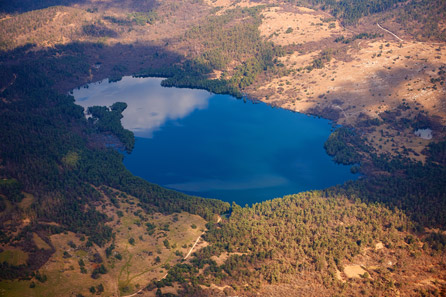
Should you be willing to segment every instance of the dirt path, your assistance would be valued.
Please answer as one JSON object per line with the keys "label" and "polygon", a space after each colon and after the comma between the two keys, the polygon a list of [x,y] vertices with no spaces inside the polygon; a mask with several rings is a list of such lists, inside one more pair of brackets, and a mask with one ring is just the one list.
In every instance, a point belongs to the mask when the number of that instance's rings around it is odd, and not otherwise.
{"label": "dirt path", "polygon": [[[201,237],[205,232],[202,232],[198,237],[186,256],[183,259],[185,260],[190,256],[193,251],[195,247],[198,243]],[[120,296],[123,297],[133,297],[137,295],[141,292],[142,292],[144,288],[143,288],[130,295]],[[218,217],[217,223],[219,223],[221,221],[221,217]],[[167,277],[168,273],[167,273],[160,279],[163,279]]]}
{"label": "dirt path", "polygon": [[143,292],[141,291],[145,288],[143,288],[138,291],[130,295],[122,296],[120,297],[132,297],[137,295],[141,292]]}
{"label": "dirt path", "polygon": [[201,237],[204,233],[203,231],[198,238],[196,240],[194,244],[191,248],[188,253],[183,259],[186,260],[191,254],[193,250],[199,241]]}
{"label": "dirt path", "polygon": [[[198,238],[196,240],[194,244],[191,248],[188,253],[184,258],[185,261],[190,255],[203,234],[205,233],[203,231]],[[141,288],[141,289],[134,293],[130,295],[120,296],[123,297],[133,297],[137,295],[145,289],[143,288]],[[167,272],[161,279],[161,280],[166,278],[168,274]]]}
{"label": "dirt path", "polygon": [[377,22],[377,26],[381,29],[392,35],[400,41],[403,42],[403,39],[402,39],[395,34],[388,30],[384,28],[378,23]]}
{"label": "dirt path", "polygon": [[[191,254],[193,250],[199,241],[201,237],[205,232],[202,232],[198,238],[196,240],[194,244],[191,248],[188,253],[183,259],[186,260]],[[219,215],[217,222],[218,224],[221,220],[221,217]]]}

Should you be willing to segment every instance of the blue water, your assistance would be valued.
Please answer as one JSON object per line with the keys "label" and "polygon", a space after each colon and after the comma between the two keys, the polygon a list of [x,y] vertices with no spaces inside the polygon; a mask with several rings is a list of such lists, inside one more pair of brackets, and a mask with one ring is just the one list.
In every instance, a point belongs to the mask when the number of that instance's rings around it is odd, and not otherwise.
{"label": "blue water", "polygon": [[321,189],[358,178],[350,172],[350,166],[336,165],[323,149],[323,145],[330,133],[331,124],[328,120],[315,118],[281,109],[271,107],[262,103],[245,102],[226,95],[212,95],[208,91],[170,88],[161,88],[159,78],[137,78],[125,77],[122,81],[110,84],[105,81],[72,92],[78,103],[83,106],[102,105],[109,106],[117,101],[127,102],[128,108],[124,111],[123,126],[135,132],[137,137],[134,151],[125,157],[124,164],[135,175],[168,188],[203,197],[217,198],[230,202],[234,201],[240,205],[249,204],[308,190]]}

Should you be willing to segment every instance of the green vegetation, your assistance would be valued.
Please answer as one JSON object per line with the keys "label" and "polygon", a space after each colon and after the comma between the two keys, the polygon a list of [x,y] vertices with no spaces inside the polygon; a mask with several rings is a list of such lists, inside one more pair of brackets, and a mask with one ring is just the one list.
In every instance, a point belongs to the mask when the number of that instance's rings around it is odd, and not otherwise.
{"label": "green vegetation", "polygon": [[207,49],[201,56],[197,58],[198,63],[209,67],[215,69],[225,70],[229,62],[234,60],[241,64],[236,69],[228,83],[234,87],[241,89],[252,84],[257,75],[261,72],[266,70],[273,65],[274,58],[283,54],[283,50],[269,42],[264,42],[261,37],[258,28],[261,23],[260,12],[263,6],[259,6],[247,9],[233,9],[220,16],[213,16],[208,19],[208,22],[192,29],[185,34],[186,39],[197,40]]}
{"label": "green vegetation", "polygon": [[414,35],[420,39],[432,39],[442,41],[446,41],[446,29],[440,25],[445,18],[446,20],[446,2],[442,0],[413,0],[406,3],[396,17],[398,22],[401,23],[410,34]]}
{"label": "green vegetation", "polygon": [[328,48],[329,49],[322,50],[318,58],[314,59],[311,65],[310,65],[305,68],[309,71],[311,71],[315,68],[318,69],[322,69],[324,66],[326,62],[330,62],[334,53],[334,52],[332,49]]}
{"label": "green vegetation", "polygon": [[87,24],[89,25],[84,25],[82,28],[84,33],[89,36],[96,37],[116,37],[117,35],[118,34],[114,31],[101,24]]}
{"label": "green vegetation", "polygon": [[[326,141],[325,150],[340,164],[358,164],[354,169],[366,175],[358,180],[324,190],[293,195],[243,208],[216,200],[193,197],[165,189],[132,175],[122,164],[123,157],[116,147],[131,152],[135,141],[132,133],[124,129],[120,122],[126,104],[118,102],[110,107],[97,106],[87,109],[92,118],[87,120],[81,107],[75,105],[72,97],[58,92],[66,79],[72,84],[82,85],[88,80],[97,57],[119,53],[123,46],[107,47],[103,44],[74,43],[39,51],[31,45],[0,54],[0,161],[0,224],[18,218],[16,226],[0,231],[0,243],[17,247],[0,252],[0,280],[21,279],[16,286],[37,292],[56,277],[37,272],[55,251],[47,237],[70,230],[82,237],[63,246],[74,250],[57,250],[61,258],[73,263],[72,270],[90,281],[85,289],[99,295],[105,288],[96,279],[120,269],[118,289],[132,291],[134,279],[159,266],[169,270],[167,277],[151,283],[150,288],[169,286],[176,282],[182,285],[184,295],[193,295],[209,284],[230,285],[235,291],[256,291],[264,284],[278,284],[290,282],[297,277],[320,284],[334,295],[355,295],[350,285],[341,284],[336,278],[337,271],[367,248],[372,248],[381,241],[387,249],[402,250],[414,258],[424,252],[441,253],[445,251],[446,239],[442,232],[432,232],[425,236],[424,227],[444,228],[446,224],[446,142],[431,144],[426,151],[428,158],[425,164],[411,161],[403,155],[395,156],[378,155],[349,127],[338,128]],[[252,84],[259,74],[274,69],[283,49],[261,39],[258,27],[261,22],[260,7],[231,9],[221,15],[209,17],[182,36],[197,48],[191,58],[176,56],[154,47],[151,55],[141,56],[140,60],[157,61],[139,72],[138,76],[163,76],[163,86],[200,88],[241,97],[243,89]],[[211,244],[193,254],[190,264],[170,264],[175,255],[179,260],[190,246],[190,242],[171,235],[178,232],[178,215],[166,222],[153,219],[156,215],[187,211],[211,221],[230,209],[232,213],[220,223],[209,223],[205,239]],[[0,31],[0,49],[6,51],[17,46],[14,36],[40,28],[66,8],[57,7],[3,19]],[[346,23],[354,23],[361,17],[393,8],[400,0],[353,1],[309,0],[311,4],[331,12]],[[444,32],[425,14],[435,10],[435,19],[444,19],[444,1],[408,1],[397,17],[401,23],[422,22],[422,37],[444,39]],[[368,271],[362,274],[361,284],[369,295],[392,295],[394,284],[385,277],[390,273],[397,275],[406,271],[399,262],[385,272]],[[153,251],[137,251],[149,255],[152,266],[139,271],[131,253],[119,246],[117,236],[133,252],[153,235],[160,243]],[[125,26],[153,24],[159,19],[155,12],[133,12],[123,19],[105,15],[105,22]],[[118,33],[99,22],[83,24],[80,34],[92,38],[118,37]],[[110,80],[117,80],[134,68],[119,61],[109,70]],[[116,210],[117,221],[126,223],[126,235],[118,234],[112,218],[96,209],[107,207]],[[332,59],[333,50],[326,49],[306,69],[321,68]],[[44,0],[27,2],[32,7],[73,3],[77,1]],[[98,248],[107,258],[104,263],[99,253],[95,253],[89,264],[77,255]],[[374,34],[361,33],[350,38],[339,37],[336,42],[349,43],[357,39],[377,38]],[[205,229],[195,221],[187,221],[182,227],[194,233]],[[140,208],[129,221],[131,207],[125,203],[130,195],[138,198],[130,204]],[[1,8],[12,13],[17,5],[11,2]],[[411,127],[422,127],[426,123],[419,118]],[[380,125],[380,120],[369,120],[363,125]],[[229,257],[219,265],[213,256]],[[31,193],[34,199],[23,199],[23,191]],[[424,251],[421,247],[419,234],[423,234]],[[398,261],[405,255],[396,253]],[[209,79],[220,72],[220,78]],[[29,223],[21,225],[24,217]]]}
{"label": "green vegetation", "polygon": [[352,198],[358,197],[364,201],[384,203],[390,207],[396,207],[404,211],[417,224],[419,229],[423,227],[437,227],[444,228],[446,224],[446,178],[446,168],[443,163],[446,152],[446,145],[444,141],[429,146],[426,152],[429,157],[425,164],[413,161],[402,155],[392,157],[384,155],[378,155],[372,151],[371,147],[365,144],[361,138],[352,130],[343,126],[331,134],[324,147],[329,155],[333,156],[336,162],[344,164],[353,164],[362,161],[361,171],[368,174],[367,178],[362,179],[352,182],[347,182],[343,187],[334,187],[327,190],[327,196],[342,194]]}
{"label": "green vegetation", "polygon": [[23,185],[15,179],[2,179],[4,180],[0,180],[0,194],[2,194],[6,196],[7,200],[14,202],[19,202],[25,197],[22,193],[23,187]]}
{"label": "green vegetation", "polygon": [[[361,151],[368,150],[362,143],[362,141],[353,131],[346,127],[341,127],[332,133],[327,140],[324,145],[327,154],[334,157],[334,161],[341,164],[348,165],[359,163],[361,159],[359,152]],[[358,146],[361,146],[361,150],[358,150]]]}
{"label": "green vegetation", "polygon": [[205,23],[195,27],[186,32],[184,37],[189,40],[197,42],[205,46],[206,50],[198,59],[201,64],[211,66],[209,67],[224,70],[228,63],[234,60],[241,62],[251,57],[260,55],[264,47],[272,47],[272,44],[262,42],[258,28],[261,22],[260,13],[262,7],[255,7],[244,9],[239,8],[230,10],[219,16],[210,16]]}
{"label": "green vegetation", "polygon": [[217,94],[230,94],[238,98],[242,97],[240,90],[236,87],[232,86],[226,79],[209,79],[208,76],[211,72],[212,69],[197,62],[190,62],[190,61],[181,65],[177,65],[172,67],[154,68],[145,69],[137,74],[136,77],[168,77],[160,83],[165,87],[192,88],[204,89]]}
{"label": "green vegetation", "polygon": [[[255,290],[265,283],[273,284],[286,283],[297,276],[322,284],[334,293],[341,293],[345,288],[336,280],[336,270],[342,271],[345,262],[352,259],[366,247],[373,247],[375,243],[381,241],[387,246],[395,246],[404,238],[401,232],[410,228],[410,222],[401,211],[393,211],[379,204],[366,204],[359,201],[353,201],[341,196],[326,197],[324,192],[309,192],[263,202],[244,208],[234,205],[228,223],[221,225],[209,223],[205,239],[212,244],[197,252],[191,264],[179,264],[172,268],[165,279],[153,283],[152,287],[170,286],[175,282],[182,284],[184,291],[180,294],[191,295],[200,290],[200,285],[205,285],[210,283],[229,284],[233,287],[249,291]],[[211,258],[224,252],[233,253],[221,266]],[[380,278],[366,285],[378,290],[381,285],[387,282]],[[199,273],[199,269],[204,269],[203,273]]]}
{"label": "green vegetation", "polygon": [[108,132],[116,136],[119,140],[124,146],[127,152],[130,153],[133,149],[135,140],[134,137],[133,132],[124,129],[121,124],[122,112],[127,108],[127,104],[122,102],[116,102],[109,108],[101,106],[94,106],[88,108],[87,113],[92,116],[89,118],[89,122],[102,133]]}
{"label": "green vegetation", "polygon": [[378,37],[379,37],[383,36],[379,34],[359,33],[361,34],[354,35],[354,36],[350,38],[345,38],[342,34],[342,36],[338,37],[333,41],[337,42],[341,42],[345,44],[346,44],[350,43],[358,39],[374,39]]}
{"label": "green vegetation", "polygon": [[106,274],[108,272],[104,265],[102,263],[101,265],[94,269],[91,275],[91,276],[93,279],[97,279],[99,278],[101,274]]}
{"label": "green vegetation", "polygon": [[[76,76],[89,75],[89,65],[79,54],[83,46],[71,45],[63,48],[59,47],[42,54],[41,59],[33,59],[28,62],[13,66],[1,65],[0,80],[7,88],[3,89],[0,95],[4,100],[0,101],[0,131],[0,157],[2,161],[1,176],[9,178],[0,182],[2,209],[6,207],[3,197],[13,204],[22,199],[21,191],[27,191],[33,195],[34,199],[31,206],[33,218],[30,225],[14,235],[2,231],[0,238],[3,243],[13,243],[29,247],[29,259],[25,265],[19,266],[2,263],[2,279],[10,279],[27,275],[45,263],[54,251],[50,249],[34,249],[33,232],[39,231],[42,237],[68,230],[88,235],[87,248],[94,243],[102,246],[113,237],[113,229],[105,224],[109,219],[106,215],[97,211],[92,205],[102,198],[94,186],[107,185],[139,197],[141,205],[147,213],[158,212],[167,213],[186,211],[200,215],[211,220],[214,214],[225,212],[230,205],[220,201],[193,197],[165,189],[133,176],[122,164],[123,155],[110,146],[122,144],[128,152],[132,149],[134,142],[133,134],[123,129],[120,123],[121,114],[126,104],[116,103],[109,109],[105,107],[93,107],[89,111],[93,118],[87,122],[81,107],[74,104],[74,99],[70,96],[60,94],[54,90],[54,83]],[[16,55],[26,55],[27,47],[16,51]],[[59,225],[40,224],[36,221],[51,221]],[[56,57],[61,52],[67,53],[62,57]],[[9,57],[1,56],[2,62]],[[101,275],[100,271],[94,275]]]}
{"label": "green vegetation", "polygon": [[126,18],[121,18],[114,16],[104,16],[103,19],[111,22],[118,25],[123,26],[131,26],[134,24],[139,26],[143,26],[149,24],[154,24],[159,18],[159,17],[156,11],[152,10],[148,11],[150,12],[135,12],[128,14]]}
{"label": "green vegetation", "polygon": [[163,242],[164,246],[168,249],[172,248],[171,247],[169,242],[166,238]]}
{"label": "green vegetation", "polygon": [[[403,0],[344,0],[340,1],[328,0],[307,0],[308,3],[316,7],[327,11],[331,13],[334,17],[342,19],[344,23],[350,24],[355,23],[362,17],[378,13],[383,12],[396,7],[398,3],[403,2]],[[296,0],[286,0],[286,2],[296,3],[298,6],[300,2]]]}
{"label": "green vegetation", "polygon": [[[268,42],[264,42],[261,37],[258,28],[261,22],[260,14],[261,6],[247,9],[233,9],[220,16],[211,16],[202,25],[194,27],[185,33],[185,38],[201,45],[206,50],[194,59],[181,64],[170,67],[146,69],[137,75],[141,77],[148,76],[157,76],[168,77],[161,84],[167,87],[181,87],[205,89],[217,94],[224,93],[230,94],[238,98],[242,97],[241,90],[252,84],[257,76],[262,72],[274,66],[275,58],[283,54],[283,49]],[[223,70],[223,75],[217,79],[208,79],[213,70]],[[233,73],[225,73],[230,62],[234,62],[238,64]],[[231,78],[225,79],[228,74]]]}
{"label": "green vegetation", "polygon": [[[404,27],[407,32],[420,39],[430,39],[446,41],[446,29],[439,24],[446,18],[446,3],[442,0],[412,0],[408,1],[402,0],[344,0],[340,1],[328,0],[306,0],[305,2],[316,8],[327,11],[335,17],[341,20],[345,24],[356,24],[362,17],[382,13],[391,12],[391,16]],[[284,2],[290,2],[302,6],[302,2],[297,0],[284,0]],[[338,40],[347,43],[352,41],[357,38],[346,39]],[[374,38],[373,35],[365,38]]]}
{"label": "green vegetation", "polygon": [[148,24],[152,24],[158,19],[158,15],[156,11],[151,11],[147,13],[139,12],[137,12],[129,14],[128,18],[133,22],[140,26]]}
{"label": "green vegetation", "polygon": [[[373,165],[382,174],[371,175],[365,179],[361,179],[355,182],[348,182],[339,192],[345,193],[350,197],[359,197],[364,201],[368,201],[372,203],[379,202],[402,210],[417,224],[420,230],[424,227],[437,227],[444,228],[446,225],[446,193],[444,190],[446,187],[446,168],[437,164],[430,159],[424,165],[401,157],[399,158],[378,157],[372,154],[372,159]],[[367,165],[365,165],[363,170],[367,170]]]}
{"label": "green vegetation", "polygon": [[0,253],[0,263],[6,262],[7,263],[11,265],[17,266],[22,265],[26,263],[28,258],[28,254],[20,250],[7,250]]}
{"label": "green vegetation", "polygon": [[[77,23],[83,20],[83,14],[85,13],[78,9],[60,6],[57,6],[39,10],[30,11],[22,14],[13,15],[9,18],[1,20],[0,33],[0,51],[11,50],[19,46],[23,46],[25,44],[34,44],[38,43],[55,44],[60,43],[63,35],[68,35],[70,30],[69,24]],[[45,30],[50,22],[55,19],[57,15],[64,15],[60,31],[57,32]],[[1,4],[0,9],[5,5]],[[21,39],[17,37],[21,35]]]}

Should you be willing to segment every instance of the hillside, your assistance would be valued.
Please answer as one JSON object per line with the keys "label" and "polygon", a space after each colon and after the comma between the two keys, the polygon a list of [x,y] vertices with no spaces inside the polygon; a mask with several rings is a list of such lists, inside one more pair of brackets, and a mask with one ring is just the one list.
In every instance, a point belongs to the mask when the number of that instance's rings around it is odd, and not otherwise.
{"label": "hillside", "polygon": [[[350,1],[210,0],[133,0],[73,1],[43,0],[1,3],[0,16],[0,296],[133,296],[227,296],[443,296],[446,292],[445,258],[446,229],[446,54],[445,1],[397,0]],[[199,88],[265,102],[270,105],[332,119],[334,131],[324,146],[336,163],[349,164],[364,177],[341,186],[284,197],[246,207],[171,191],[132,175],[122,164],[123,157],[116,149],[132,152],[134,136],[119,123],[126,103],[90,109],[90,121],[68,93],[73,89],[108,77],[113,82],[125,75],[166,77],[163,86]]]}

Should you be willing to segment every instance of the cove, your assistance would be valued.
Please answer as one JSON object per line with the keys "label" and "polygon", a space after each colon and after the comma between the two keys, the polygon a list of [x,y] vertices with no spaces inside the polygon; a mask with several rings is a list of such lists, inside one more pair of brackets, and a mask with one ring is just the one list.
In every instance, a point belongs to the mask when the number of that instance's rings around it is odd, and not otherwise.
{"label": "cove", "polygon": [[331,132],[331,121],[272,107],[262,103],[240,100],[227,95],[215,95],[203,90],[164,88],[160,86],[161,78],[142,78],[124,77],[120,82],[110,83],[106,80],[73,90],[76,103],[84,107],[97,105],[109,106],[118,101],[127,103],[128,107],[123,113],[122,123],[124,127],[134,132],[136,137],[134,152],[124,157],[124,164],[132,173],[156,184],[192,195],[219,199],[230,202],[234,201],[240,205],[250,204],[303,191],[321,189],[358,178],[350,170],[349,166],[335,164],[325,151],[323,145]]}

